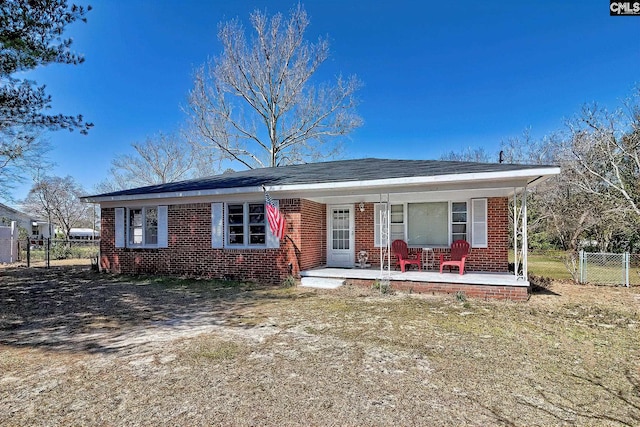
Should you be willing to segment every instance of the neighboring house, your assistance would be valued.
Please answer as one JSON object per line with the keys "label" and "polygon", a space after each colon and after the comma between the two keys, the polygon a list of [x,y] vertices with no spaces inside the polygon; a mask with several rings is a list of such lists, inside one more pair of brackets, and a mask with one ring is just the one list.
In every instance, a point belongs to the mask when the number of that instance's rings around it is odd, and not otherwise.
{"label": "neighboring house", "polygon": [[48,221],[30,215],[13,208],[0,203],[0,225],[10,226],[11,222],[15,221],[18,227],[26,230],[31,240],[32,239],[41,239],[49,237],[49,225]]}
{"label": "neighboring house", "polygon": [[[257,169],[192,180],[133,189],[86,197],[82,200],[101,205],[101,268],[112,272],[174,274],[250,280],[277,283],[292,275],[306,277],[335,277],[368,284],[382,275],[396,287],[422,291],[464,292],[473,296],[523,299],[527,296],[526,253],[518,247],[515,273],[509,275],[509,197],[518,198],[516,218],[525,219],[516,223],[517,245],[526,246],[526,189],[560,172],[559,167],[421,160],[359,159]],[[370,265],[379,266],[381,256],[385,257],[388,240],[404,239],[415,256],[431,256],[429,266],[437,271],[439,253],[447,254],[452,241],[462,239],[469,241],[472,248],[466,264],[467,274],[410,271],[403,273],[372,269],[353,269],[361,251],[366,251]],[[279,242],[270,231],[266,218],[263,185],[278,205],[286,220],[285,238]],[[385,238],[387,228],[391,238]]]}
{"label": "neighboring house", "polygon": [[95,240],[99,239],[100,234],[99,230],[95,230],[91,228],[71,228],[69,232],[69,240]]}

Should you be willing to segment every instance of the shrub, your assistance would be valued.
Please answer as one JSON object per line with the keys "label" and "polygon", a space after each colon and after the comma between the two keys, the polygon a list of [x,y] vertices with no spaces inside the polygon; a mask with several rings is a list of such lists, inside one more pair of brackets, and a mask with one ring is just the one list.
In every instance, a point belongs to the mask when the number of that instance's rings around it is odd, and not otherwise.
{"label": "shrub", "polygon": [[457,301],[460,302],[466,302],[467,299],[465,293],[461,291],[457,291],[455,295]]}
{"label": "shrub", "polygon": [[371,288],[374,290],[378,290],[383,294],[391,294],[392,292],[391,286],[389,282],[387,281],[375,280],[373,283]]}
{"label": "shrub", "polygon": [[289,275],[282,283],[281,286],[284,288],[290,288],[295,287],[297,283],[296,279],[293,275]]}
{"label": "shrub", "polygon": [[50,253],[50,258],[53,259],[59,260],[71,258],[72,252],[71,248],[66,245],[67,244],[61,243],[51,244]]}

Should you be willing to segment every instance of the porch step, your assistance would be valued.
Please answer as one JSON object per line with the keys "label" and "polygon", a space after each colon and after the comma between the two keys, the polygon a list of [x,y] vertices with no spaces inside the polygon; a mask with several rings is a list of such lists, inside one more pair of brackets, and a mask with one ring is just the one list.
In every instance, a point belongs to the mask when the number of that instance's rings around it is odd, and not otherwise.
{"label": "porch step", "polygon": [[340,279],[320,277],[301,277],[301,287],[305,287],[327,289],[336,289],[344,284],[344,279]]}

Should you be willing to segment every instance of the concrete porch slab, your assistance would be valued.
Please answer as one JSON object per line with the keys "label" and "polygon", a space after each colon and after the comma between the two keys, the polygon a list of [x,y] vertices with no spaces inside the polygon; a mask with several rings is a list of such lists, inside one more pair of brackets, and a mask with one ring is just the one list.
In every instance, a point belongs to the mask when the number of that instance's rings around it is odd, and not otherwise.
{"label": "concrete porch slab", "polygon": [[[408,282],[445,283],[450,284],[496,286],[529,287],[529,282],[525,280],[518,280],[513,274],[507,273],[475,272],[468,272],[463,275],[461,275],[456,272],[445,272],[441,274],[437,271],[424,271],[410,270],[403,273],[398,270],[391,270],[390,275],[390,281]],[[379,268],[360,269],[361,268],[343,268],[322,267],[303,271],[299,274],[303,278],[326,278],[364,280],[375,280],[381,278],[381,273]]]}
{"label": "concrete porch slab", "polygon": [[301,279],[300,287],[306,287],[324,289],[335,289],[343,285],[345,280],[341,279],[322,277],[304,276]]}

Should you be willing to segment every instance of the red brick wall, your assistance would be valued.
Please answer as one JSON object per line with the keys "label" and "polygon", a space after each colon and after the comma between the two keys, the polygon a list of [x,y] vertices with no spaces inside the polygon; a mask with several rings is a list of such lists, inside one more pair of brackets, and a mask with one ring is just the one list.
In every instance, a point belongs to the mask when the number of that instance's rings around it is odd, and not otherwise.
{"label": "red brick wall", "polygon": [[489,198],[487,207],[488,213],[488,248],[473,248],[469,258],[470,266],[470,270],[484,271],[507,272],[508,268],[509,232],[509,211],[508,198]]}
{"label": "red brick wall", "polygon": [[379,265],[380,256],[379,255],[380,249],[374,247],[374,226],[374,203],[364,203],[364,212],[361,212],[359,208],[359,204],[355,204],[355,259],[357,263],[360,250],[366,250],[368,254],[368,263],[375,265]]}
{"label": "red brick wall", "polygon": [[[467,259],[465,270],[473,271],[508,272],[509,225],[508,204],[508,198],[488,198],[488,248],[472,248],[471,253]],[[374,246],[374,203],[365,203],[365,212],[360,212],[356,204],[355,222],[356,260],[359,250],[367,250],[370,263],[379,265],[380,249]],[[439,257],[441,253],[445,255],[445,260],[448,259],[449,249],[434,249],[436,260],[436,267],[439,267]],[[421,256],[421,248],[410,248],[409,253]]]}
{"label": "red brick wall", "polygon": [[[143,273],[154,273],[223,278],[240,278],[270,283],[279,283],[290,274],[298,275],[299,271],[326,265],[326,205],[303,199],[280,199],[280,208],[287,220],[286,236],[278,249],[211,249],[211,207],[209,203],[174,205],[168,206],[168,229],[169,247],[158,249],[115,248],[115,212],[113,208],[102,208],[101,268],[111,271],[130,274]],[[488,231],[489,249],[473,248],[465,267],[470,271],[489,271],[508,272],[508,202],[506,198],[488,198]],[[368,251],[370,264],[379,265],[379,248],[374,248],[374,204],[368,202],[363,213],[355,206],[355,246],[356,261],[359,250]],[[447,253],[447,249],[436,249],[436,254]],[[411,252],[419,254],[421,249],[412,248]]]}
{"label": "red brick wall", "polygon": [[326,221],[327,217],[326,210],[326,205],[308,200],[304,199],[300,199],[300,234],[299,238],[300,244],[300,266],[301,270],[305,270],[326,264],[326,249],[327,237],[326,233],[327,227]]}
{"label": "red brick wall", "polygon": [[300,199],[280,199],[280,208],[287,221],[286,235],[278,249],[211,249],[211,205],[207,203],[176,205],[168,205],[168,248],[148,249],[126,248],[115,248],[115,210],[111,208],[102,209],[101,267],[106,270],[128,274],[149,273],[171,274],[204,277],[245,279],[268,283],[279,283],[290,274],[298,275],[300,268],[306,269],[322,265],[326,258],[326,217],[324,205]]}
{"label": "red brick wall", "polygon": [[101,211],[101,228],[100,251],[101,258],[100,261],[100,268],[109,271],[116,273],[120,272],[119,256],[115,251],[115,209],[103,209]]}

